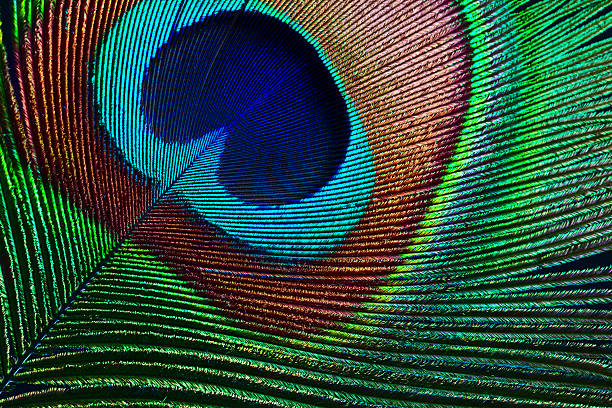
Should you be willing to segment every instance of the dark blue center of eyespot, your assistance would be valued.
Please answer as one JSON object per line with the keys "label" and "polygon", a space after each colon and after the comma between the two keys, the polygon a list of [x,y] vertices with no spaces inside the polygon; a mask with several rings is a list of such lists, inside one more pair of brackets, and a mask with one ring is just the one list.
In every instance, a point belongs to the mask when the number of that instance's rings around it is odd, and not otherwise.
{"label": "dark blue center of eyespot", "polygon": [[197,138],[211,131],[224,128],[226,132],[225,148],[221,156],[217,176],[229,193],[246,202],[259,205],[279,205],[298,201],[316,192],[331,179],[344,159],[350,134],[350,125],[345,103],[331,75],[315,50],[303,37],[288,25],[276,19],[259,13],[238,11],[220,13],[176,32],[158,51],[150,63],[143,84],[143,112],[156,137],[168,142],[178,143]]}

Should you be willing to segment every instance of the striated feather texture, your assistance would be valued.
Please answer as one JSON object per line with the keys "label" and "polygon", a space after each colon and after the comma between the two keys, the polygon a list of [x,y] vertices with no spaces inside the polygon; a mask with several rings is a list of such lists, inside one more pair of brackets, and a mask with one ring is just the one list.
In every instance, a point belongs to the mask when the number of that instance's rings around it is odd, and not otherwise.
{"label": "striated feather texture", "polygon": [[612,407],[612,3],[608,0],[3,0],[0,5],[0,407]]}

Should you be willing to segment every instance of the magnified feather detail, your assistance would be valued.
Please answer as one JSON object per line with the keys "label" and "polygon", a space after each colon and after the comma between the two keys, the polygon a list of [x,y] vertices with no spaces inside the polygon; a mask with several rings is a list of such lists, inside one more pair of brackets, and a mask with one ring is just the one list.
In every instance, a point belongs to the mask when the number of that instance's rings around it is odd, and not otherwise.
{"label": "magnified feather detail", "polygon": [[0,3],[0,372],[0,407],[610,407],[612,403],[612,8],[609,0],[442,0],[436,1],[320,0],[8,0]]}

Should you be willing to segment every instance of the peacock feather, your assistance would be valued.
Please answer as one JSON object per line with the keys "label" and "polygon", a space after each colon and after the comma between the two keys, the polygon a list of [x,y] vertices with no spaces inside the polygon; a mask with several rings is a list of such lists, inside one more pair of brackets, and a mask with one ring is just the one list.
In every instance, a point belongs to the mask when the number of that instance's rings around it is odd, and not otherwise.
{"label": "peacock feather", "polygon": [[608,0],[1,0],[0,5],[0,270],[0,406],[5,407],[517,407],[612,407],[612,3]]}

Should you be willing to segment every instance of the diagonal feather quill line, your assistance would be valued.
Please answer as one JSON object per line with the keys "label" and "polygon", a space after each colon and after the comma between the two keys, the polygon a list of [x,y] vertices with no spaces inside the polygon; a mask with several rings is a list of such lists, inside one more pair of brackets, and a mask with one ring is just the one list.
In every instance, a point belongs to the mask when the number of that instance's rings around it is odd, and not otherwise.
{"label": "diagonal feather quill line", "polygon": [[171,183],[166,192],[161,193],[159,197],[154,201],[150,205],[130,229],[99,263],[94,270],[74,291],[64,302],[62,306],[50,320],[48,324],[43,328],[37,338],[29,349],[25,351],[23,357],[16,363],[0,385],[0,394],[4,389],[33,354],[41,343],[76,300],[81,293],[91,284],[98,274],[129,239],[131,234],[148,215],[155,206],[164,199],[165,193],[173,187]]}

